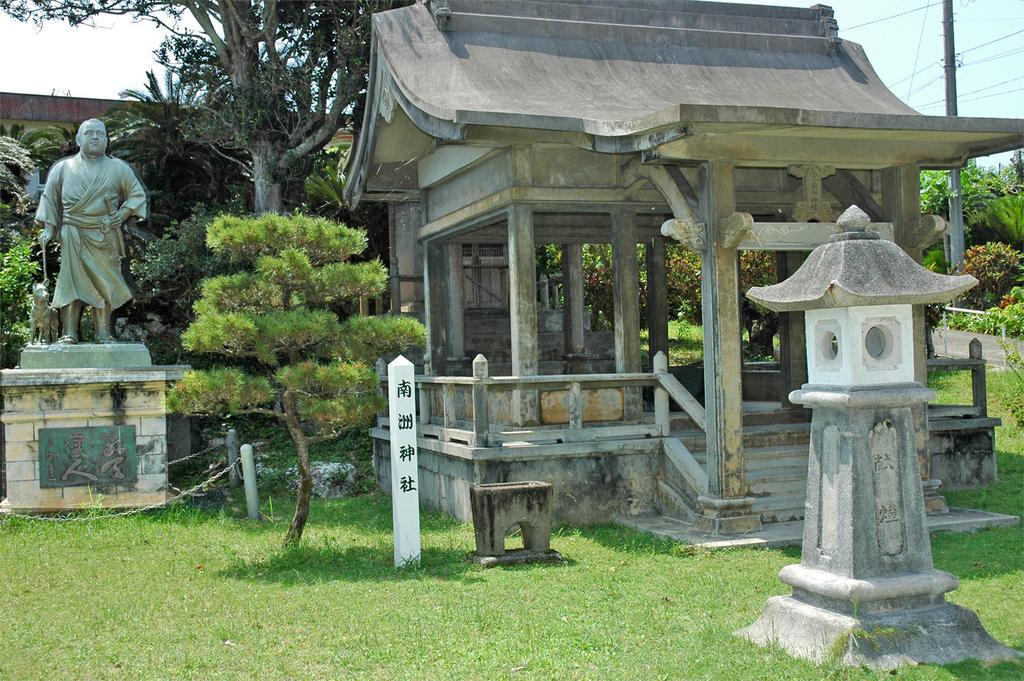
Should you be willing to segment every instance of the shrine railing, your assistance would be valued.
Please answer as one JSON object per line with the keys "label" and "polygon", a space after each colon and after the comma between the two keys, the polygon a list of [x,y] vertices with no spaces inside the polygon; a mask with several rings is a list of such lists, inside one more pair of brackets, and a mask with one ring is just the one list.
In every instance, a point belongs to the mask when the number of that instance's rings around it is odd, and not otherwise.
{"label": "shrine railing", "polygon": [[928,409],[929,418],[949,418],[966,417],[987,418],[987,408],[986,363],[982,355],[982,343],[976,338],[969,343],[968,358],[935,358],[927,360],[927,368],[929,372],[936,371],[971,371],[972,405],[929,404]]}
{"label": "shrine railing", "polygon": [[[486,358],[479,356],[473,361],[473,376],[417,376],[419,429],[422,436],[479,447],[513,446],[520,444],[569,443],[582,441],[668,436],[671,428],[670,403],[674,401],[701,430],[706,426],[703,406],[668,372],[667,361],[659,352],[653,373],[581,374],[524,376],[489,376]],[[652,418],[641,409],[641,391],[646,388],[653,390],[654,414]],[[379,425],[386,428],[386,418],[381,417]]]}

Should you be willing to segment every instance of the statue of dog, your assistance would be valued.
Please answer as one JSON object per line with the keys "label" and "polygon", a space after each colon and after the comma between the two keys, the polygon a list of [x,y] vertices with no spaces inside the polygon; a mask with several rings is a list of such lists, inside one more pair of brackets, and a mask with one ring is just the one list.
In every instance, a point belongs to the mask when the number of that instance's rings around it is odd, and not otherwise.
{"label": "statue of dog", "polygon": [[58,311],[49,305],[49,293],[46,283],[37,283],[33,285],[31,299],[32,303],[30,320],[32,332],[30,342],[36,344],[52,344],[58,339],[58,322],[59,318]]}

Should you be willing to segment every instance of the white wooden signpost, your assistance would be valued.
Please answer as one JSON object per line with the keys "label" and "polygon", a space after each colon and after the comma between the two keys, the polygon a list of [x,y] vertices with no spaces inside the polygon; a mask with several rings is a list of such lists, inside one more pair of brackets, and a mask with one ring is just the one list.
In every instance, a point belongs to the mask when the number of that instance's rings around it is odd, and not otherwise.
{"label": "white wooden signpost", "polygon": [[391,461],[391,487],[393,511],[394,541],[394,563],[396,567],[419,562],[420,549],[419,492],[414,366],[410,361],[400,355],[388,365],[388,393]]}

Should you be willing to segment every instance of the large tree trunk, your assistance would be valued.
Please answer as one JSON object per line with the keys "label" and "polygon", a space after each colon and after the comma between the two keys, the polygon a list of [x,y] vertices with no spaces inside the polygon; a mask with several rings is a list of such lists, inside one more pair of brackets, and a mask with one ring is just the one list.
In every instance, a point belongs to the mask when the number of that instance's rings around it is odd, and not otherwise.
{"label": "large tree trunk", "polygon": [[272,213],[283,213],[282,184],[273,177],[273,170],[280,154],[268,140],[258,140],[251,145],[250,152],[253,160],[254,182],[254,210],[255,214]]}
{"label": "large tree trunk", "polygon": [[296,446],[298,457],[298,471],[299,483],[296,495],[296,506],[292,520],[284,542],[285,546],[293,546],[298,544],[301,539],[308,517],[312,487],[312,481],[309,456],[309,441],[303,432],[292,400],[286,396],[284,400],[285,419],[288,430]]}

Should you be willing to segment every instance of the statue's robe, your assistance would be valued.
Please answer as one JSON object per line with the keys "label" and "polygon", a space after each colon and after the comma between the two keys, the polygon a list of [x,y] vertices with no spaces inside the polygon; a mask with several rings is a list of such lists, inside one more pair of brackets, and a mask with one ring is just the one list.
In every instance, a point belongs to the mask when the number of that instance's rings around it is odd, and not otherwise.
{"label": "statue's robe", "polygon": [[111,218],[119,208],[143,220],[146,216],[146,192],[127,163],[107,156],[87,163],[80,154],[57,161],[49,173],[35,218],[39,222],[52,225],[61,245],[61,263],[52,304],[57,309],[77,300],[100,310],[108,303],[113,310],[126,303],[132,296],[121,272],[121,259],[125,256],[122,228],[111,226]]}

